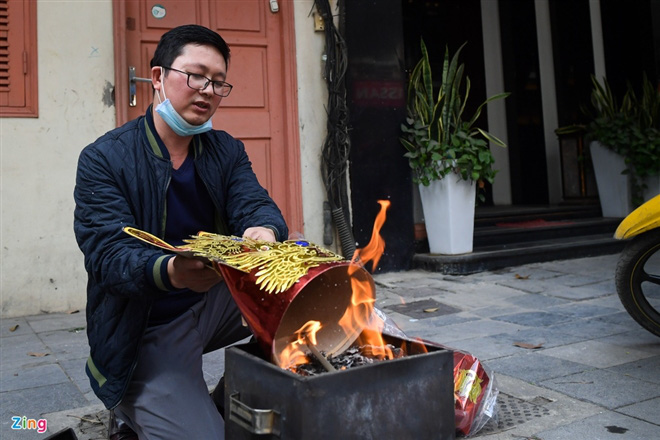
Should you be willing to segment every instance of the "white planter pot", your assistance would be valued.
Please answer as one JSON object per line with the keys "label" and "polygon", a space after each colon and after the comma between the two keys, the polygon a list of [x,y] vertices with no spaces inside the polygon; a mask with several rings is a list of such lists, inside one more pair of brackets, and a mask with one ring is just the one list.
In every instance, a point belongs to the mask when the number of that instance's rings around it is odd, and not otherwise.
{"label": "white planter pot", "polygon": [[427,234],[431,253],[452,255],[470,253],[473,249],[473,241],[476,185],[471,181],[462,180],[456,174],[449,174],[441,180],[433,181],[429,186],[419,185],[419,189],[424,215]]}
{"label": "white planter pot", "polygon": [[590,142],[590,149],[603,217],[615,217],[622,218],[628,215],[633,209],[631,197],[631,188],[628,176],[621,173],[626,167],[623,157],[605,147],[598,142]]}

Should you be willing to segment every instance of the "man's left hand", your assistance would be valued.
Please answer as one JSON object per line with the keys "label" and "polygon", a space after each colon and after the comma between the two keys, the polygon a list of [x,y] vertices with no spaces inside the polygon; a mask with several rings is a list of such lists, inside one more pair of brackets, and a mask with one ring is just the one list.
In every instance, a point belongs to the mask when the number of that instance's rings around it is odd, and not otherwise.
{"label": "man's left hand", "polygon": [[243,234],[244,237],[248,237],[257,240],[262,240],[266,241],[275,242],[276,240],[274,231],[268,228],[264,227],[250,227],[245,230]]}

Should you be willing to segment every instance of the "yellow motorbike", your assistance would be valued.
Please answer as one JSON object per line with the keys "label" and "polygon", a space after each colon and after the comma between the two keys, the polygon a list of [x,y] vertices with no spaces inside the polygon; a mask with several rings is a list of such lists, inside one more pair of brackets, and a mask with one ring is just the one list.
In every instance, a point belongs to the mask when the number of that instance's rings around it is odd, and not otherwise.
{"label": "yellow motorbike", "polygon": [[623,305],[631,316],[643,327],[655,335],[660,336],[660,194],[645,203],[629,214],[619,225],[614,235],[615,239],[626,239],[630,240],[622,251],[617,264],[615,279],[617,292]]}

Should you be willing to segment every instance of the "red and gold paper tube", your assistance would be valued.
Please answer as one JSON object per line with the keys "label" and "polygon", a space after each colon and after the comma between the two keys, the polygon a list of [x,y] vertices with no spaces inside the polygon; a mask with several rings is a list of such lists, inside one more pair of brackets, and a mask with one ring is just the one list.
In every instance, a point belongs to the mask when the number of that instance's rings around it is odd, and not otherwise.
{"label": "red and gold paper tube", "polygon": [[352,295],[352,278],[369,286],[371,298],[375,299],[375,286],[372,276],[363,268],[351,267],[350,262],[344,261],[324,264],[312,268],[289,289],[279,293],[269,293],[259,288],[255,281],[257,268],[248,274],[223,264],[213,263],[222,274],[236,303],[249,327],[266,354],[274,359],[281,350],[296,339],[295,333],[307,322],[311,320],[319,321],[322,327],[316,335],[318,349],[328,354],[339,354],[354,342],[362,329],[350,334],[346,333],[339,323],[347,308],[351,306]]}

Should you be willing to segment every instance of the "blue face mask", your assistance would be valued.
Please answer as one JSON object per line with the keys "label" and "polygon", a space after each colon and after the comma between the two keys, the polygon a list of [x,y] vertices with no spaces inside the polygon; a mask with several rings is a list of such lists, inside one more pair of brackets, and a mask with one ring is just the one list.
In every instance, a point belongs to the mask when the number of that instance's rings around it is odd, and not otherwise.
{"label": "blue face mask", "polygon": [[178,135],[184,137],[203,133],[212,130],[212,123],[210,119],[203,124],[199,125],[193,125],[187,122],[173,107],[170,101],[166,96],[164,88],[164,73],[162,67],[161,70],[162,86],[164,101],[160,102],[160,95],[158,91],[157,92],[159,103],[156,107],[155,110],[171,129]]}

